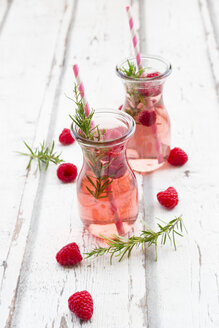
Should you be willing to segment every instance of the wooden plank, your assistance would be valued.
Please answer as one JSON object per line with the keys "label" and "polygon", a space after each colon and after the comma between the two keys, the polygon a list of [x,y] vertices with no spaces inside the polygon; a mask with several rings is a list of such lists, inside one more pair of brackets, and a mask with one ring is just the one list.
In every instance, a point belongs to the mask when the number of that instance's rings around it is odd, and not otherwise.
{"label": "wooden plank", "polygon": [[0,36],[1,34],[3,29],[9,13],[10,11],[11,6],[13,2],[13,0],[0,0]]}
{"label": "wooden plank", "polygon": [[219,45],[219,26],[218,21],[216,17],[219,13],[219,5],[218,1],[208,0],[210,1],[204,0],[199,0],[199,5],[202,19],[204,27],[206,43],[207,43],[207,50],[212,73],[215,81],[215,86],[218,96],[218,100],[219,98],[219,51],[218,53]]}
{"label": "wooden plank", "polygon": [[219,4],[217,0],[209,0],[204,2],[200,2],[201,5],[203,3],[205,8],[209,11],[212,24],[213,28],[214,34],[217,44],[219,44],[219,23],[217,18],[219,13]]}
{"label": "wooden plank", "polygon": [[[88,250],[98,242],[83,230],[83,227],[78,216],[75,184],[65,185],[58,182],[55,175],[55,168],[51,166],[46,175],[46,179],[38,193],[38,197],[33,216],[34,220],[29,238],[28,248],[23,264],[14,315],[12,322],[12,327],[20,326],[43,327],[80,327],[80,321],[68,311],[67,298],[77,290],[87,289],[91,292],[95,303],[95,311],[91,323],[84,323],[83,326],[106,327],[136,327],[136,322],[139,327],[147,327],[147,318],[144,256],[137,251],[138,256],[134,257],[121,263],[115,263],[110,267],[108,257],[83,262],[79,267],[68,269],[61,268],[56,264],[55,255],[59,248],[71,241],[77,242],[83,252]],[[67,55],[64,66],[63,80],[59,87],[59,91],[56,97],[56,107],[49,136],[57,140],[60,132],[64,127],[68,127],[70,123],[68,115],[72,110],[72,104],[64,97],[64,93],[71,95],[73,82],[72,63],[78,62],[83,78],[89,101],[95,107],[105,106],[117,108],[121,102],[122,86],[113,70],[116,63],[126,56],[130,46],[129,33],[126,14],[122,3],[115,1],[98,1],[92,2],[87,0],[78,2],[77,14],[73,30],[68,43]],[[58,150],[63,150],[63,155],[66,160],[75,163],[80,169],[82,162],[79,146],[75,144],[73,146],[64,148],[59,145]],[[140,220],[135,228],[137,233],[141,225]],[[140,200],[142,187],[139,176]]]}
{"label": "wooden plank", "polygon": [[[1,190],[1,200],[4,196],[6,211],[1,222],[1,244],[1,255],[4,263],[1,273],[1,282],[0,327],[9,327],[13,312],[24,254],[30,228],[33,218],[32,212],[37,203],[37,192],[41,191],[44,173],[40,176],[34,165],[28,175],[23,177],[26,159],[18,157],[13,151],[21,147],[21,139],[25,138],[29,144],[36,146],[44,139],[46,139],[50,122],[50,116],[53,109],[54,96],[56,92],[65,55],[65,41],[68,36],[73,14],[74,2],[67,3],[62,5],[61,2],[47,1],[45,6],[37,1],[27,4],[22,1],[17,1],[0,41],[0,45],[4,50],[0,55],[2,66],[1,73],[3,77],[0,81],[1,89],[6,91],[1,100],[1,108],[12,114],[5,117],[5,121],[1,121],[1,147],[5,158],[7,155],[7,162],[1,162],[1,172],[7,172],[8,163],[12,163],[13,174],[3,176],[3,184],[6,188]],[[13,190],[14,182],[17,176],[21,176],[19,183]],[[16,52],[16,60],[10,55]],[[17,165],[16,170],[13,169],[15,160]],[[17,135],[23,136],[17,139]],[[9,134],[8,130],[14,132]],[[47,26],[47,33],[44,32]]]}
{"label": "wooden plank", "polygon": [[[51,67],[51,63],[56,40],[56,34],[58,31],[60,14],[58,8],[47,18],[47,23],[53,23],[54,28],[47,32],[43,38],[44,27],[36,29],[36,26],[41,24],[43,19],[39,16],[43,11],[35,10],[36,17],[27,22],[28,28],[25,29],[23,21],[27,21],[30,14],[29,6],[24,10],[19,2],[16,8],[12,11],[8,25],[0,40],[0,65],[1,72],[0,85],[1,89],[0,104],[2,119],[0,123],[1,133],[0,147],[1,145],[2,156],[5,160],[0,162],[0,168],[2,172],[7,172],[10,166],[12,171],[8,174],[2,174],[2,180],[1,199],[5,199],[1,221],[1,230],[0,247],[1,249],[0,264],[5,260],[14,228],[26,177],[26,172],[23,170],[27,162],[27,158],[17,156],[16,151],[24,151],[23,138],[31,145],[35,134],[35,129],[38,122],[40,112],[45,91],[49,82]],[[49,11],[49,6],[44,12],[45,16]],[[42,58],[37,54],[40,49]],[[35,35],[34,39],[29,36]],[[38,62],[38,69],[35,68]],[[48,44],[50,48],[44,46]],[[16,53],[16,57],[11,55]],[[29,47],[26,46],[27,40]],[[16,167],[13,166],[16,161]],[[42,139],[46,136],[42,135]]]}
{"label": "wooden plank", "polygon": [[[165,88],[165,102],[172,121],[172,146],[180,146],[189,153],[189,162],[181,168],[167,167],[144,179],[146,213],[150,212],[148,221],[155,224],[154,216],[168,220],[176,215],[183,215],[189,234],[184,239],[178,240],[178,249],[176,253],[168,252],[166,248],[160,250],[158,263],[151,262],[151,254],[149,251],[146,260],[147,291],[148,307],[148,327],[215,327],[219,326],[218,297],[218,259],[214,256],[219,250],[218,239],[219,228],[218,221],[218,172],[219,157],[215,149],[218,132],[216,128],[219,119],[218,108],[214,77],[212,71],[217,74],[214,69],[218,64],[215,56],[211,57],[213,61],[213,66],[209,59],[211,42],[206,43],[206,31],[203,22],[203,9],[198,1],[179,1],[167,0],[163,1],[149,0],[146,4],[144,14],[146,25],[146,52],[154,54],[158,54],[169,59],[173,66],[173,72]],[[180,204],[173,211],[169,212],[162,210],[156,200],[156,195],[159,190],[166,189],[171,184],[179,191]],[[208,29],[208,39],[213,40],[212,31]],[[204,20],[210,20],[207,15]]]}

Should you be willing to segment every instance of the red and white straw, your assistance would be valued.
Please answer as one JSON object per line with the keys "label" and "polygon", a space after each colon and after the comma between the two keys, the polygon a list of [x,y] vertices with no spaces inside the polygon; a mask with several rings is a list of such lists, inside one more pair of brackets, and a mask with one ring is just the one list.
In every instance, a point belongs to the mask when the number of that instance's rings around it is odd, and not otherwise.
{"label": "red and white straw", "polygon": [[[132,38],[132,41],[135,53],[136,60],[138,68],[139,69],[143,68],[142,67],[141,57],[139,47],[138,41],[135,29],[134,28],[134,21],[132,15],[130,6],[127,6],[126,9],[129,21],[129,25]],[[159,164],[163,162],[164,161],[162,152],[162,148],[161,141],[159,136],[156,122],[155,123],[152,127],[152,129],[156,142],[156,148],[158,155],[157,157],[158,161]]]}
{"label": "red and white straw", "polygon": [[[86,98],[85,95],[83,83],[80,77],[79,72],[79,68],[77,64],[76,63],[73,67],[73,71],[77,82],[79,92],[85,107],[86,116],[88,116],[90,112],[90,108]],[[118,209],[116,204],[116,200],[114,198],[112,194],[110,194],[110,200],[112,211],[114,215],[115,219],[115,224],[119,235],[123,235],[125,232],[122,220],[120,216],[119,215]],[[108,189],[111,193],[111,186],[108,186]],[[94,126],[93,120],[90,124]]]}
{"label": "red and white straw", "polygon": [[126,9],[129,21],[129,24],[132,40],[135,53],[136,60],[138,68],[140,69],[142,66],[141,62],[141,58],[140,54],[139,45],[136,32],[134,28],[134,21],[132,15],[130,6],[127,6]]}
{"label": "red and white straw", "polygon": [[84,90],[84,86],[79,74],[79,68],[77,64],[76,63],[73,67],[73,71],[75,76],[76,82],[77,80],[78,89],[80,93],[83,103],[84,103],[86,115],[88,116],[90,112],[90,108],[86,98]]}
{"label": "red and white straw", "polygon": [[155,124],[152,125],[152,131],[154,135],[156,144],[156,149],[158,156],[157,155],[158,163],[159,164],[163,163],[164,160],[162,151],[162,147],[161,142],[158,131],[157,130],[157,125],[155,121]]}

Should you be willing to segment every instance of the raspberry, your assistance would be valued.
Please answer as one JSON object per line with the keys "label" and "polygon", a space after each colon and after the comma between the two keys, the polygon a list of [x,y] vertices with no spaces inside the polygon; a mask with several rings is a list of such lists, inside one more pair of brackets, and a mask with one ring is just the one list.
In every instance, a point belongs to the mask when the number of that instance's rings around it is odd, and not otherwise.
{"label": "raspberry", "polygon": [[185,164],[188,160],[188,157],[186,153],[180,148],[176,148],[178,147],[171,149],[168,159],[168,161],[171,165],[176,166],[181,166]]}
{"label": "raspberry", "polygon": [[68,183],[68,182],[72,182],[76,179],[77,173],[77,168],[74,164],[68,163],[62,163],[64,164],[60,164],[57,170],[57,175],[59,179],[63,182]]}
{"label": "raspberry", "polygon": [[[154,84],[157,82],[146,82],[144,83],[143,83],[140,90],[139,90],[142,95],[146,97],[153,96],[157,96],[161,93],[162,89],[162,87],[163,86],[159,85]],[[153,73],[149,73],[144,77],[148,78],[152,78],[157,77],[161,74],[159,72],[155,72]]]}
{"label": "raspberry", "polygon": [[84,291],[74,293],[68,300],[68,304],[70,311],[74,312],[80,319],[84,320],[88,320],[92,317],[93,311],[93,300],[89,292],[88,292],[84,290]]}
{"label": "raspberry", "polygon": [[82,261],[83,258],[82,257],[79,248],[77,244],[73,242],[63,247],[56,255],[56,259],[59,264],[63,266],[67,266],[74,265]]}
{"label": "raspberry", "polygon": [[160,192],[157,194],[157,198],[160,204],[165,207],[169,209],[171,209],[175,207],[178,203],[178,196],[177,192],[174,187],[170,187],[164,191]]}
{"label": "raspberry", "polygon": [[157,77],[161,74],[159,72],[156,72],[152,73],[148,73],[146,76],[146,78],[152,78]]}
{"label": "raspberry", "polygon": [[73,143],[75,141],[71,134],[70,129],[65,128],[60,135],[59,138],[60,143],[62,143],[64,145],[69,145]]}
{"label": "raspberry", "polygon": [[111,177],[115,179],[117,179],[121,177],[126,173],[127,169],[127,165],[124,160],[124,156],[122,153],[121,155],[117,157],[113,157],[113,155],[110,159],[110,164],[105,171],[105,173],[106,175]]}
{"label": "raspberry", "polygon": [[160,85],[152,87],[147,83],[143,84],[141,89],[139,90],[142,95],[142,96],[147,97],[154,96],[154,97],[159,95],[160,94],[162,90],[162,86]]}
{"label": "raspberry", "polygon": [[104,135],[104,140],[112,140],[120,138],[123,135],[121,131],[120,133],[120,130],[115,128],[116,129],[107,129]]}
{"label": "raspberry", "polygon": [[139,114],[139,118],[138,119],[141,124],[148,127],[154,124],[156,120],[156,113],[153,109],[152,111],[146,110],[144,110]]}
{"label": "raspberry", "polygon": [[120,105],[118,109],[118,110],[122,110],[123,106],[124,105]]}

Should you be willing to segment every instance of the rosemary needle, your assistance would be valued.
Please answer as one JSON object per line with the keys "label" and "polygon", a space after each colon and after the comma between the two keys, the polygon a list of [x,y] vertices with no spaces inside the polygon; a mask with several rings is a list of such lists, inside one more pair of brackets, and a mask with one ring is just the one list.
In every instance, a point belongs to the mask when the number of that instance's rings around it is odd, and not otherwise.
{"label": "rosemary needle", "polygon": [[142,246],[143,249],[146,245],[149,247],[153,245],[155,246],[156,258],[157,261],[157,251],[158,239],[161,238],[161,244],[165,245],[168,238],[172,245],[173,244],[175,251],[176,247],[175,236],[176,234],[182,237],[184,236],[181,233],[185,227],[181,217],[177,217],[164,225],[158,224],[159,229],[157,232],[153,231],[148,225],[145,230],[143,230],[139,236],[132,236],[129,238],[125,238],[114,234],[113,239],[102,236],[106,241],[108,243],[108,247],[97,247],[85,254],[87,259],[93,256],[98,257],[106,254],[110,254],[110,262],[112,265],[112,259],[114,256],[119,257],[119,262],[123,259],[126,254],[129,258],[134,247]]}
{"label": "rosemary needle", "polygon": [[145,70],[145,68],[142,68],[138,70],[135,64],[130,62],[131,61],[127,60],[128,65],[128,69],[127,69],[124,67],[120,68],[120,71],[126,75],[126,76],[134,78],[139,78],[141,77]]}
{"label": "rosemary needle", "polygon": [[[113,177],[105,174],[104,173],[112,162],[112,160],[108,162],[103,161],[104,157],[106,157],[107,152],[104,150],[101,151],[94,149],[90,150],[85,150],[87,162],[93,174],[87,175],[86,176],[88,184],[86,187],[87,191],[96,199],[107,198],[110,192],[108,188],[113,181]],[[74,92],[74,99],[72,99],[76,105],[75,114],[74,116],[69,115],[72,120],[78,127],[81,135],[85,138],[89,140],[96,140],[100,141],[103,136],[107,131],[104,129],[99,129],[97,124],[94,128],[92,124],[92,119],[95,112],[92,110],[87,116],[84,108],[83,99],[78,91],[77,85],[75,84],[73,92]]]}
{"label": "rosemary needle", "polygon": [[29,161],[27,166],[26,169],[29,169],[33,160],[36,159],[38,162],[38,167],[40,171],[41,169],[41,164],[42,164],[46,165],[44,167],[46,171],[48,167],[50,162],[51,162],[57,165],[58,164],[64,162],[60,157],[61,154],[57,154],[54,150],[55,142],[53,141],[51,147],[47,146],[46,146],[44,140],[43,143],[37,148],[33,149],[24,141],[25,146],[26,146],[29,151],[29,153],[23,153],[19,152],[19,154],[30,157],[29,158]]}

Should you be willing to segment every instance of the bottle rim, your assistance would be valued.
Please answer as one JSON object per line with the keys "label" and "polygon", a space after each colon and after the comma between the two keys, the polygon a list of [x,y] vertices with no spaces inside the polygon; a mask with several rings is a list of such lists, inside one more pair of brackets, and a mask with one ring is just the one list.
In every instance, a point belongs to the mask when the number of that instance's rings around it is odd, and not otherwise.
{"label": "bottle rim", "polygon": [[93,117],[94,123],[95,121],[95,117],[104,115],[106,118],[106,115],[112,115],[117,119],[121,121],[126,124],[127,128],[127,131],[121,136],[117,138],[106,140],[97,141],[87,139],[81,136],[78,132],[78,127],[73,121],[71,124],[71,133],[75,140],[76,140],[81,144],[88,146],[97,147],[101,147],[101,148],[114,146],[123,143],[129,139],[134,133],[135,132],[136,124],[133,118],[128,114],[119,110],[113,109],[108,109],[104,108],[106,109],[95,109],[95,112]]}
{"label": "bottle rim", "polygon": [[157,62],[161,62],[166,66],[165,71],[158,76],[154,77],[146,78],[148,77],[141,77],[137,78],[127,76],[123,73],[120,71],[121,67],[127,63],[127,60],[136,62],[136,58],[135,57],[127,58],[120,63],[121,64],[116,65],[116,72],[119,77],[125,80],[135,82],[146,82],[150,81],[161,80],[169,76],[172,71],[172,67],[170,63],[165,59],[159,56],[151,55],[145,55],[140,57],[143,60],[153,59],[151,60],[157,60]]}

